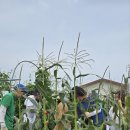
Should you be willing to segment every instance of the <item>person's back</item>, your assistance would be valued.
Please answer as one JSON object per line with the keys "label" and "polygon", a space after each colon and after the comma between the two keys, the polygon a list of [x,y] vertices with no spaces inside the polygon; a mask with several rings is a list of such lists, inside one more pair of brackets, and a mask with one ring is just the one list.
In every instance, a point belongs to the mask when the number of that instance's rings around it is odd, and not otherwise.
{"label": "person's back", "polygon": [[[55,120],[61,120],[63,115],[67,112],[68,112],[68,107],[66,103],[63,104],[59,99],[58,107],[57,105],[57,111],[55,115]],[[55,130],[60,130],[64,129],[64,125],[62,123],[58,123],[58,125],[57,123],[54,129]],[[68,126],[66,126],[68,129],[69,130],[71,129],[71,127],[70,123],[65,124]]]}
{"label": "person's back", "polygon": [[[25,108],[30,108],[35,109],[36,107],[33,103],[33,101],[37,103],[37,102],[34,95],[29,95],[31,96],[27,96],[29,97],[25,100],[24,105],[27,107]],[[32,99],[34,101],[29,100]]]}
{"label": "person's back", "polygon": [[[24,104],[26,107],[26,112],[27,118],[29,121],[29,129],[32,130],[32,126],[36,119],[36,112],[38,108],[37,109],[38,103],[36,100],[36,93],[33,95],[29,95],[27,99],[25,100]],[[24,114],[24,120],[26,123],[26,117]]]}
{"label": "person's back", "polygon": [[9,129],[13,129],[13,125],[14,115],[15,106],[14,108],[14,97],[13,93],[9,93],[5,95],[2,99],[0,103],[0,114],[1,114],[0,118],[0,122],[2,122],[1,118],[3,114],[4,111],[4,114],[6,110],[5,118],[5,122],[6,126],[2,123],[1,124],[2,127],[7,127]]}

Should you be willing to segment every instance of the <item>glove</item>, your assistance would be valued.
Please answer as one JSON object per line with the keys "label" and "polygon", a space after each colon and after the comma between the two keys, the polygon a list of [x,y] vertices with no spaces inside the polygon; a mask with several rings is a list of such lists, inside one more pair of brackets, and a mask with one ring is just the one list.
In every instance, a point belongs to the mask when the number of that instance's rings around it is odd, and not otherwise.
{"label": "glove", "polygon": [[25,113],[23,116],[23,122],[27,122],[27,117]]}
{"label": "glove", "polygon": [[90,113],[89,112],[85,112],[86,117],[89,118],[90,117]]}

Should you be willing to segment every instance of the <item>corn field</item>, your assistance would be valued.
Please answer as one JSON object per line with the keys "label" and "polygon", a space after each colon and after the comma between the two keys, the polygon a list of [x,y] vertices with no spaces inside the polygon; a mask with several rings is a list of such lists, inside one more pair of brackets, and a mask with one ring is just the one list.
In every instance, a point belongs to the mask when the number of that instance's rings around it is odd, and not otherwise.
{"label": "corn field", "polygon": [[[82,84],[82,79],[88,76],[92,75],[88,73],[82,73],[81,68],[86,65],[91,67],[90,63],[94,61],[93,59],[89,58],[89,54],[84,50],[79,50],[79,45],[80,33],[79,35],[76,46],[72,54],[66,53],[67,59],[60,59],[60,55],[63,47],[63,42],[62,42],[57,59],[52,59],[51,54],[45,57],[44,50],[44,38],[43,40],[42,51],[38,59],[38,64],[31,61],[22,61],[18,63],[14,69],[12,76],[8,74],[0,72],[0,91],[6,90],[11,91],[10,86],[13,86],[17,82],[21,82],[22,66],[18,79],[15,79],[14,76],[17,69],[21,64],[25,63],[33,65],[36,69],[35,76],[35,81],[26,83],[27,88],[30,90],[38,90],[41,99],[38,103],[38,110],[34,112],[36,112],[36,119],[33,125],[32,130],[51,130],[55,129],[60,130],[54,126],[59,125],[61,130],[68,130],[68,123],[71,130],[105,130],[107,126],[114,126],[115,130],[130,130],[130,93],[126,90],[120,90],[121,95],[123,93],[122,97],[124,97],[124,102],[125,106],[122,105],[122,101],[120,99],[117,103],[114,99],[115,91],[110,89],[110,93],[104,96],[100,94],[101,89],[99,84],[98,93],[94,93],[94,99],[96,103],[96,108],[97,110],[100,104],[104,110],[105,116],[104,120],[100,126],[97,126],[93,124],[92,120],[88,118],[88,124],[85,123],[85,120],[87,117],[78,118],[77,113],[77,106],[78,102],[76,98],[76,93],[72,91],[72,87],[78,86],[77,83],[81,82]],[[24,98],[16,100],[16,109],[15,114],[16,118],[14,126],[14,130],[29,130],[29,122],[23,122],[23,115],[27,112],[23,104],[24,100],[26,99],[28,95],[24,95]],[[56,119],[55,116],[58,111],[58,99],[59,97],[64,106],[66,103],[68,107],[68,111],[66,111],[60,119]],[[109,109],[113,106],[115,110],[115,116],[112,120],[109,115]],[[128,83],[129,77],[123,77],[124,84],[128,87]],[[98,78],[104,78],[107,68],[104,72],[103,76],[99,76],[95,74],[92,74]],[[116,116],[120,119],[118,123],[115,122]],[[92,111],[91,109],[88,109],[88,113]],[[1,96],[2,98],[2,93]]]}

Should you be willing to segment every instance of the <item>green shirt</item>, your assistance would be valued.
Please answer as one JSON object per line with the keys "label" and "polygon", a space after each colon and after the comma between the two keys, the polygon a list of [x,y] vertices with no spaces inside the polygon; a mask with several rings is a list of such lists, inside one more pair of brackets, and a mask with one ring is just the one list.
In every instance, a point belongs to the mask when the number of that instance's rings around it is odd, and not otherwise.
{"label": "green shirt", "polygon": [[5,118],[5,122],[6,126],[9,130],[13,130],[13,126],[14,116],[15,107],[14,102],[14,94],[13,93],[9,93],[5,95],[2,99],[0,104],[6,107],[7,108]]}

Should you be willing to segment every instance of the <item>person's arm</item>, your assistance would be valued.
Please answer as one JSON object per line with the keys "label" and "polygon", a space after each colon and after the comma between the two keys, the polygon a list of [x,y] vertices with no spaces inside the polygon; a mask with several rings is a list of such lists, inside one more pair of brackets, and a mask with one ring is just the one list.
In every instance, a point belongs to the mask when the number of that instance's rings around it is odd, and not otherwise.
{"label": "person's arm", "polygon": [[55,117],[56,120],[61,119],[63,114],[63,106],[62,102],[60,102],[57,107],[57,111]]}
{"label": "person's arm", "polygon": [[85,112],[86,117],[91,117],[101,112],[101,109],[97,110],[99,111],[94,110],[93,112]]}
{"label": "person's arm", "polygon": [[7,130],[5,122],[5,117],[7,108],[5,106],[1,105],[0,108],[0,115],[1,113],[0,120],[1,130]]}
{"label": "person's arm", "polygon": [[60,102],[57,107],[57,112],[55,116],[55,118],[56,120],[61,119],[64,114],[68,111],[68,107],[67,104],[62,104],[64,103]]}

